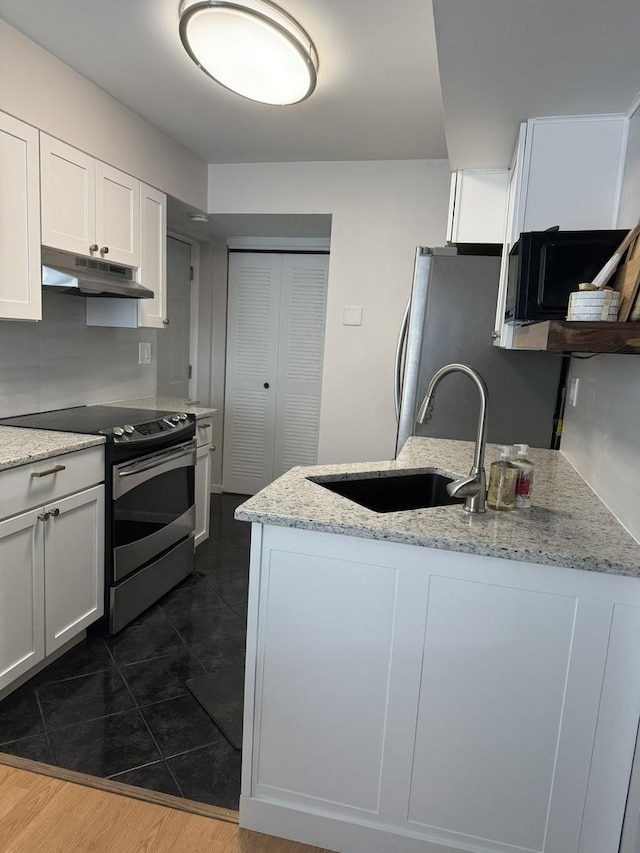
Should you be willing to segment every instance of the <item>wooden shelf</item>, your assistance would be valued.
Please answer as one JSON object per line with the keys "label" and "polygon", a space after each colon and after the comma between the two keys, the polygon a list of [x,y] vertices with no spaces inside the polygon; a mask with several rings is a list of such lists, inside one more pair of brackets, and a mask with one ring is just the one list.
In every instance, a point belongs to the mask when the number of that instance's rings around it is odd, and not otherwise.
{"label": "wooden shelf", "polygon": [[531,350],[600,353],[622,353],[629,354],[640,353],[640,322],[617,323],[605,322],[559,321],[547,321],[529,325],[515,327],[512,348],[520,350]]}

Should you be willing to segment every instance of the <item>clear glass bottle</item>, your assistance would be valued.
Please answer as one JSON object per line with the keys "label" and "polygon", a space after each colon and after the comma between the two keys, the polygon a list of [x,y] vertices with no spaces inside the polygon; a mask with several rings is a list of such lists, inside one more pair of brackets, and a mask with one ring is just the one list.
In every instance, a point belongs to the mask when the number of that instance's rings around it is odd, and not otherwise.
{"label": "clear glass bottle", "polygon": [[518,469],[511,459],[511,446],[502,446],[500,452],[500,459],[491,463],[490,470],[487,504],[491,509],[502,511],[515,510],[515,494]]}
{"label": "clear glass bottle", "polygon": [[529,448],[528,444],[516,444],[512,446],[514,451],[513,462],[518,467],[518,474],[516,484],[516,488],[515,503],[517,508],[529,508],[531,505],[531,493],[533,484],[534,464],[528,456]]}

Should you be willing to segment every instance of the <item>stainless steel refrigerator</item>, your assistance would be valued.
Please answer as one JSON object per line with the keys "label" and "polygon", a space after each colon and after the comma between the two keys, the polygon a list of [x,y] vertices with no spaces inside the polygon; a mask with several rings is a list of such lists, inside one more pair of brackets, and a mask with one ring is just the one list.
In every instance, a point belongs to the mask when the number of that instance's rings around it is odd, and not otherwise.
{"label": "stainless steel refrigerator", "polygon": [[433,249],[419,247],[416,252],[412,291],[400,334],[396,359],[396,412],[398,419],[397,453],[411,435],[468,440],[476,440],[479,404],[476,390],[468,378],[460,374],[448,375],[437,389],[432,417],[426,425],[416,425],[416,412],[434,373],[446,363],[460,362],[475,368],[485,379],[489,392],[488,419],[488,441],[501,444],[526,443],[535,447],[554,447],[554,420],[558,403],[563,359],[560,354],[503,350],[492,345],[492,337],[495,321],[500,261],[498,257],[456,254],[453,248]]}

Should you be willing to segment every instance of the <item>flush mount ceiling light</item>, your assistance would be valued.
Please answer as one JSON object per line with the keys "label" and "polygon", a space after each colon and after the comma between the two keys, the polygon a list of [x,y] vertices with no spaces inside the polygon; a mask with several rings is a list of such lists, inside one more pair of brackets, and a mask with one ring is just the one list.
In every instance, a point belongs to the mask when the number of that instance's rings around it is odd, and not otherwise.
{"label": "flush mount ceiling light", "polygon": [[179,32],[186,51],[199,68],[226,88],[249,99],[267,104],[282,105],[297,103],[309,97],[315,89],[317,77],[318,59],[314,45],[305,30],[288,14],[268,0],[181,0]]}

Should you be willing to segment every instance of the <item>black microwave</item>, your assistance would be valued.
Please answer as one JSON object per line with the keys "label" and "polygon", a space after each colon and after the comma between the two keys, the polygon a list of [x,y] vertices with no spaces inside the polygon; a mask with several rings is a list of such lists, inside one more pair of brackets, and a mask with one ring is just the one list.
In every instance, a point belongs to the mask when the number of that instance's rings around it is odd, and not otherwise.
{"label": "black microwave", "polygon": [[505,320],[509,322],[527,323],[566,318],[569,294],[577,289],[579,282],[591,282],[620,244],[628,232],[624,230],[556,231],[523,232],[509,253]]}

